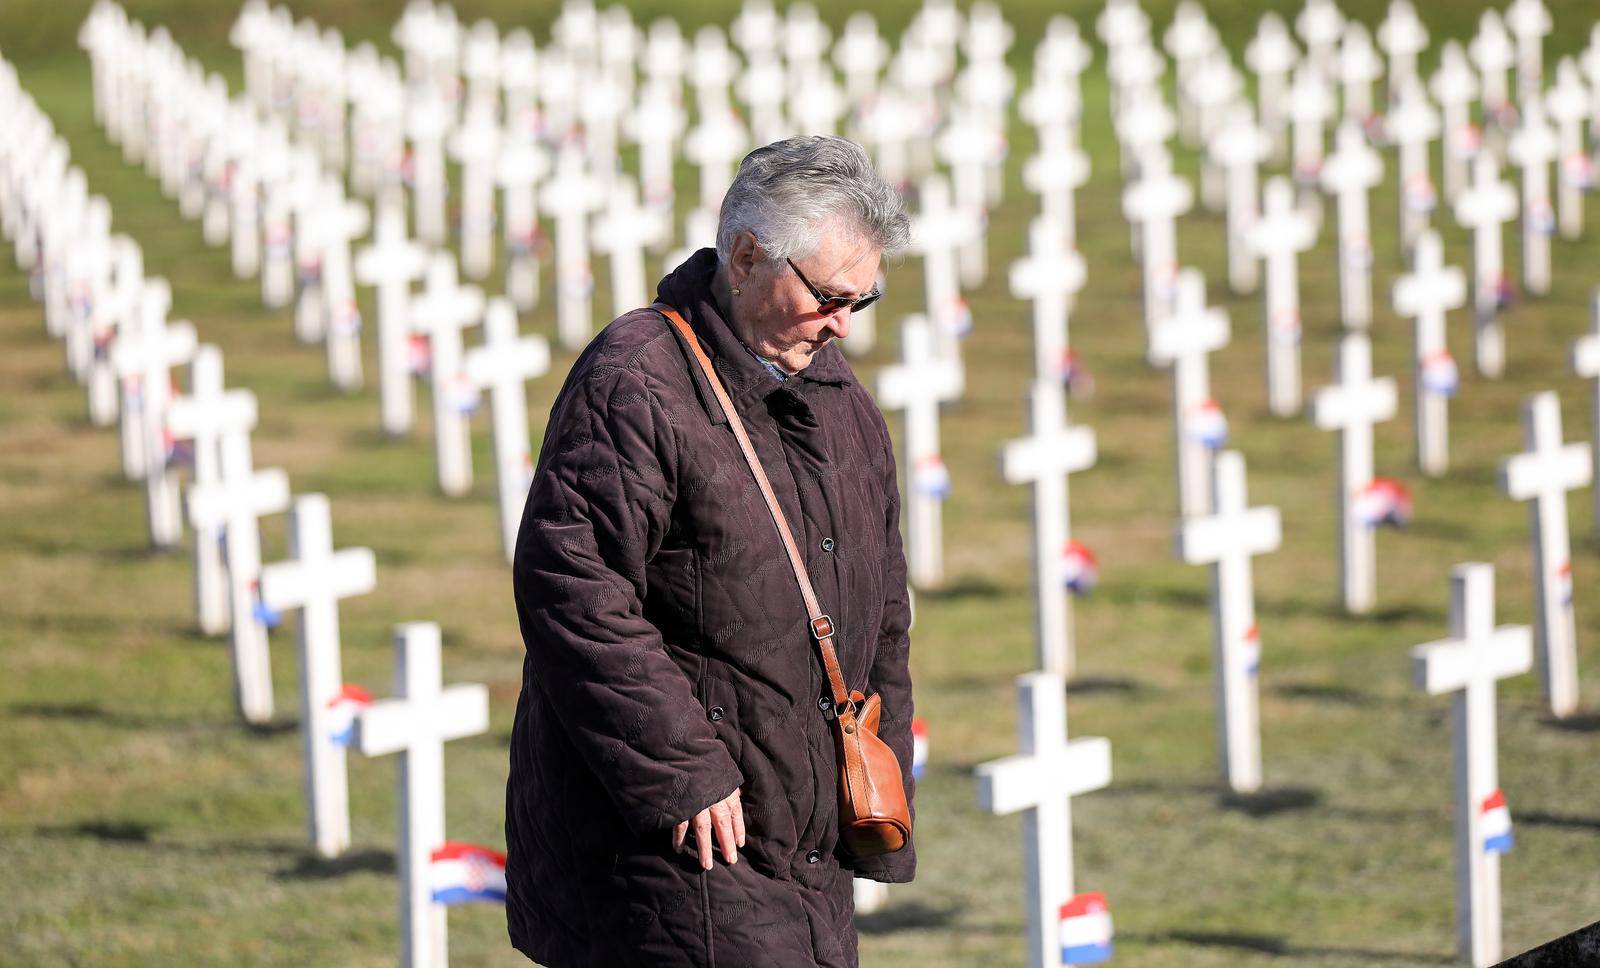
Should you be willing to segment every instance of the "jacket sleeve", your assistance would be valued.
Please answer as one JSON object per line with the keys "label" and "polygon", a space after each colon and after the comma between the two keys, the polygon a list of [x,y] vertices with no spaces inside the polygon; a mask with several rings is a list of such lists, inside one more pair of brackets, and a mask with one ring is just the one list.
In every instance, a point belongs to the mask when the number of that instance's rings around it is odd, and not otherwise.
{"label": "jacket sleeve", "polygon": [[[912,775],[913,747],[911,726],[914,710],[909,664],[911,612],[907,587],[907,570],[900,531],[900,495],[892,442],[880,415],[879,424],[886,453],[883,485],[886,501],[882,587],[885,597],[869,679],[869,692],[876,691],[883,696],[879,735],[894,752],[900,765],[908,804],[915,831],[915,780]],[[900,851],[852,863],[858,876],[887,883],[909,882],[914,879],[916,864],[915,835]]]}
{"label": "jacket sleeve", "polygon": [[645,564],[661,544],[675,496],[677,459],[672,429],[658,400],[636,371],[612,368],[590,373],[565,390],[554,412],[521,524],[514,559],[514,589],[531,678],[635,835],[673,826],[732,793],[744,779],[706,718],[689,679],[666,653],[660,631],[644,618]]}

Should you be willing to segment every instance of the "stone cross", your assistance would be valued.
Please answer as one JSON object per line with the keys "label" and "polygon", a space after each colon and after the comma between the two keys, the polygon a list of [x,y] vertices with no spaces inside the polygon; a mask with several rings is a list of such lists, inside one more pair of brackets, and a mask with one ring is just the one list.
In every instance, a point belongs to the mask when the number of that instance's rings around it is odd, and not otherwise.
{"label": "stone cross", "polygon": [[593,227],[594,248],[609,255],[614,318],[649,303],[644,264],[644,247],[657,245],[671,233],[668,215],[658,207],[640,204],[638,191],[630,177],[619,177],[611,184],[607,205],[599,214]]}
{"label": "stone cross", "polygon": [[1508,158],[1523,170],[1521,207],[1523,286],[1531,294],[1546,295],[1550,287],[1551,257],[1550,238],[1556,228],[1556,214],[1550,198],[1550,165],[1560,156],[1556,133],[1545,120],[1541,98],[1534,97],[1523,105],[1521,123],[1511,134],[1506,149]]}
{"label": "stone cross", "polygon": [[938,154],[949,166],[956,205],[981,229],[968,233],[959,248],[958,261],[961,285],[968,290],[980,288],[987,274],[987,248],[986,239],[988,174],[998,158],[1003,159],[1005,152],[1004,134],[972,109],[962,109],[949,119],[938,138]]}
{"label": "stone cross", "polygon": [[[166,429],[173,441],[192,440],[193,468],[193,487],[217,486],[221,478],[220,439],[227,434],[247,434],[257,421],[256,397],[249,390],[224,390],[222,351],[210,344],[198,347],[190,363],[190,394],[173,399],[166,412]],[[197,529],[194,538],[194,571],[197,623],[203,634],[218,635],[228,631],[230,614],[222,544],[223,530],[220,521],[203,529]]]}
{"label": "stone cross", "polygon": [[1489,563],[1466,563],[1451,569],[1450,637],[1414,647],[1411,651],[1414,684],[1428,695],[1449,693],[1453,695],[1454,803],[1455,850],[1457,863],[1456,915],[1459,952],[1475,966],[1488,966],[1501,960],[1499,855],[1511,846],[1510,820],[1499,788],[1495,691],[1497,680],[1527,672],[1532,664],[1532,640],[1527,626],[1495,626],[1494,569]]}
{"label": "stone cross", "polygon": [[1123,214],[1137,226],[1142,265],[1144,322],[1148,333],[1171,311],[1178,265],[1176,250],[1176,218],[1192,208],[1193,191],[1187,180],[1172,173],[1169,155],[1163,150],[1153,150],[1141,159],[1140,180],[1124,189],[1122,200]]}
{"label": "stone cross", "polygon": [[1504,22],[1516,43],[1516,70],[1518,99],[1523,102],[1540,97],[1543,92],[1543,38],[1552,31],[1553,21],[1550,13],[1541,0],[1513,0],[1504,13]]}
{"label": "stone cross", "polygon": [[[1590,332],[1573,343],[1570,355],[1571,367],[1575,375],[1592,381],[1591,400],[1591,415],[1593,440],[1590,446],[1594,463],[1591,475],[1593,480],[1600,481],[1600,287],[1596,287],[1591,296],[1591,325]],[[1600,486],[1593,489],[1594,503],[1593,525],[1597,534],[1600,534]]]}
{"label": "stone cross", "polygon": [[449,139],[450,153],[459,161],[461,171],[460,246],[462,274],[468,279],[481,280],[488,275],[494,259],[495,195],[497,170],[502,133],[493,105],[469,109],[467,116]]}
{"label": "stone cross", "polygon": [[1558,65],[1556,84],[1544,95],[1546,111],[1557,128],[1559,148],[1557,202],[1559,231],[1563,237],[1570,240],[1580,238],[1583,228],[1583,193],[1594,184],[1594,162],[1584,147],[1583,123],[1596,109],[1591,107],[1591,89],[1585,85],[1577,63],[1570,58],[1563,58]]}
{"label": "stone cross", "polygon": [[1383,75],[1384,63],[1373,45],[1370,33],[1360,21],[1350,20],[1345,23],[1338,51],[1336,72],[1343,91],[1343,119],[1364,125],[1373,115],[1372,83]]}
{"label": "stone cross", "polygon": [[1034,337],[1035,380],[1060,381],[1061,365],[1069,345],[1068,322],[1076,293],[1082,289],[1086,275],[1083,259],[1076,250],[1065,245],[1054,223],[1042,215],[1031,221],[1029,229],[1029,256],[1013,263],[1010,270],[1010,288],[1014,297],[1031,299]]}
{"label": "stone cross", "polygon": [[352,241],[368,232],[369,216],[365,204],[345,198],[343,186],[336,176],[327,176],[322,184],[320,210],[318,218],[322,244],[320,289],[327,326],[324,336],[330,380],[335,387],[347,393],[359,389],[363,381],[361,344],[360,340],[361,316],[355,292],[350,246]]}
{"label": "stone cross", "polygon": [[919,210],[912,220],[913,247],[922,259],[928,318],[934,328],[935,349],[940,356],[959,362],[959,329],[963,312],[956,263],[958,249],[968,236],[981,230],[971,212],[952,205],[948,183],[940,174],[930,175],[922,184],[919,194]]}
{"label": "stone cross", "polygon": [[1478,32],[1469,45],[1469,55],[1478,69],[1481,79],[1483,112],[1485,119],[1503,123],[1511,103],[1508,92],[1507,73],[1515,61],[1515,50],[1500,15],[1490,8],[1481,15]]}
{"label": "stone cross", "polygon": [[1478,92],[1477,75],[1466,54],[1457,41],[1446,41],[1442,49],[1439,67],[1430,80],[1430,90],[1440,107],[1443,125],[1442,158],[1444,192],[1452,204],[1469,183],[1469,164],[1478,151],[1480,136],[1478,129],[1471,120],[1471,105]]}
{"label": "stone cross", "polygon": [[1097,455],[1094,431],[1086,426],[1068,426],[1065,411],[1066,396],[1059,382],[1035,379],[1030,392],[1030,436],[1006,442],[1001,455],[1001,473],[1009,484],[1033,484],[1033,546],[1036,602],[1036,642],[1038,668],[1067,678],[1073,673],[1075,652],[1063,552],[1071,538],[1068,475],[1092,467]]}
{"label": "stone cross", "polygon": [[1321,172],[1321,183],[1324,189],[1335,196],[1338,216],[1340,301],[1342,321],[1346,328],[1365,329],[1371,324],[1371,282],[1373,254],[1370,232],[1368,191],[1383,179],[1382,157],[1368,145],[1358,123],[1347,119],[1338,128],[1335,152],[1327,158]]}
{"label": "stone cross", "polygon": [[939,450],[939,405],[959,398],[963,385],[962,372],[957,361],[938,355],[932,324],[924,316],[914,315],[905,319],[902,329],[902,363],[883,367],[878,374],[878,403],[885,408],[905,411],[905,464],[908,574],[913,585],[919,588],[935,587],[943,581],[942,502],[950,489],[949,475]]}
{"label": "stone cross", "polygon": [[224,537],[230,621],[229,629],[237,706],[246,722],[259,725],[269,722],[273,715],[273,693],[265,609],[257,607],[261,567],[258,517],[288,510],[290,498],[288,478],[281,469],[254,470],[248,433],[224,433],[219,442],[220,479],[210,484],[195,484],[187,493],[188,520],[200,535],[220,529]]}
{"label": "stone cross", "polygon": [[516,311],[508,299],[497,297],[489,300],[484,319],[484,343],[464,354],[463,369],[472,385],[479,390],[489,390],[492,410],[492,426],[503,548],[507,563],[511,562],[533,466],[529,440],[525,382],[549,371],[550,356],[547,342],[540,336],[518,336]]}
{"label": "stone cross", "polygon": [[1277,507],[1248,507],[1244,456],[1236,451],[1223,451],[1216,456],[1212,514],[1186,519],[1177,532],[1177,554],[1188,564],[1210,564],[1215,694],[1218,708],[1218,739],[1223,778],[1235,792],[1248,793],[1259,789],[1262,782],[1259,715],[1259,636],[1255,616],[1252,556],[1277,550],[1281,543],[1281,517]]}
{"label": "stone cross", "polygon": [[1334,78],[1339,44],[1345,22],[1344,17],[1333,0],[1308,0],[1294,21],[1296,30],[1306,47],[1305,66],[1330,82]]}
{"label": "stone cross", "polygon": [[324,494],[306,494],[295,498],[289,517],[289,560],[264,566],[261,571],[260,594],[263,605],[271,610],[299,609],[297,644],[300,664],[301,732],[306,768],[306,793],[310,840],[323,857],[336,857],[350,846],[350,836],[345,747],[336,737],[333,706],[343,689],[338,600],[372,591],[375,585],[375,556],[368,547],[333,551],[329,501]]}
{"label": "stone cross", "polygon": [[488,691],[482,684],[442,686],[440,630],[435,623],[415,622],[397,626],[395,633],[395,698],[374,701],[356,716],[352,744],[366,757],[398,753],[398,870],[400,882],[401,965],[441,968],[447,964],[447,919],[445,906],[434,901],[429,875],[432,854],[446,842],[444,742],[484,733],[489,728]]}
{"label": "stone cross", "polygon": [[1051,968],[1062,963],[1062,947],[1057,931],[1061,908],[1075,895],[1071,811],[1072,797],[1109,786],[1111,779],[1110,741],[1100,736],[1067,740],[1066,684],[1060,674],[1038,671],[1018,677],[1019,754],[980,764],[975,770],[979,807],[999,816],[1024,811],[1023,846],[1026,902],[1028,906],[1029,968]]}
{"label": "stone cross", "polygon": [[1373,481],[1373,430],[1376,423],[1394,418],[1398,396],[1393,378],[1373,378],[1371,371],[1371,344],[1366,334],[1345,334],[1340,343],[1335,385],[1320,389],[1312,401],[1312,417],[1317,428],[1339,431],[1338,489],[1340,574],[1341,596],[1346,610],[1357,615],[1370,611],[1375,597],[1375,526],[1363,520],[1357,512],[1358,498]]}
{"label": "stone cross", "polygon": [[1460,224],[1473,230],[1473,295],[1475,326],[1475,362],[1480,374],[1493,378],[1501,376],[1504,369],[1504,329],[1498,317],[1504,288],[1502,225],[1516,216],[1518,209],[1517,197],[1508,184],[1499,180],[1498,164],[1491,153],[1483,152],[1473,161],[1473,184],[1458,196],[1455,203],[1455,217]]}
{"label": "stone cross", "polygon": [[1259,276],[1257,252],[1250,242],[1250,233],[1258,218],[1258,169],[1271,151],[1271,137],[1265,129],[1256,125],[1248,103],[1236,102],[1212,133],[1207,148],[1212,163],[1222,171],[1224,182],[1228,277],[1229,287],[1235,293],[1250,293],[1256,290]]}
{"label": "stone cross", "polygon": [[392,196],[380,201],[372,242],[357,253],[354,269],[357,278],[362,284],[374,287],[377,299],[379,396],[381,427],[386,434],[397,436],[408,433],[412,427],[414,410],[407,356],[410,332],[412,284],[422,278],[427,262],[427,249],[406,237],[406,221],[402,201]]}
{"label": "stone cross", "polygon": [[1437,204],[1437,195],[1430,172],[1429,143],[1440,134],[1440,117],[1417,82],[1410,82],[1396,87],[1386,119],[1386,125],[1398,147],[1399,228],[1402,252],[1411,255],[1418,238],[1428,228],[1430,216]]}
{"label": "stone cross", "polygon": [[[110,239],[111,263],[110,281],[102,297],[94,302],[90,326],[90,334],[93,346],[86,379],[86,398],[89,420],[94,427],[106,427],[117,421],[121,408],[121,387],[113,357],[117,333],[137,326],[144,285],[142,248],[126,235],[116,235]],[[135,469],[143,470],[142,448],[132,452],[125,446],[122,452],[125,473],[131,478]],[[129,457],[135,457],[136,463],[128,464]]]}
{"label": "stone cross", "polygon": [[1400,91],[1420,82],[1417,67],[1417,55],[1427,49],[1429,41],[1428,32],[1410,0],[1391,0],[1386,16],[1379,26],[1376,34],[1378,43],[1388,56],[1388,87],[1391,104]]}
{"label": "stone cross", "polygon": [[170,368],[190,361],[198,343],[193,325],[186,322],[168,324],[166,317],[171,303],[171,288],[163,278],[146,281],[135,328],[119,330],[113,349],[113,366],[122,379],[123,440],[125,457],[132,451],[138,455],[134,467],[145,482],[147,515],[152,546],[163,549],[176,546],[182,533],[177,476],[168,459],[165,414],[171,398]]}
{"label": "stone cross", "polygon": [[1395,280],[1392,298],[1396,314],[1414,318],[1415,447],[1418,465],[1424,474],[1435,477],[1442,475],[1448,466],[1448,400],[1455,392],[1459,373],[1447,349],[1446,313],[1465,304],[1467,292],[1463,270],[1443,265],[1443,245],[1437,233],[1429,230],[1418,239],[1411,273]]}
{"label": "stone cross", "polygon": [[1026,186],[1040,196],[1041,215],[1055,225],[1068,245],[1076,245],[1076,191],[1087,182],[1090,172],[1089,157],[1062,134],[1042,132],[1039,152],[1024,162],[1023,177]]}
{"label": "stone cross", "polygon": [[477,404],[477,392],[461,370],[462,330],[478,323],[483,314],[484,296],[476,286],[459,286],[454,263],[447,253],[436,252],[429,261],[425,291],[412,305],[412,326],[415,333],[427,335],[429,350],[429,368],[439,489],[448,496],[462,496],[470,490],[472,481],[470,416]]}
{"label": "stone cross", "polygon": [[447,178],[444,154],[444,145],[451,122],[450,110],[437,93],[428,92],[409,99],[405,119],[406,134],[411,144],[410,157],[412,170],[415,231],[419,240],[430,246],[444,246],[448,241],[449,234],[446,214]]}
{"label": "stone cross", "polygon": [[1301,322],[1297,257],[1315,243],[1316,229],[1313,218],[1295,205],[1293,189],[1287,177],[1273,177],[1265,186],[1262,214],[1249,235],[1255,251],[1264,261],[1266,276],[1263,297],[1263,331],[1265,342],[1267,397],[1271,412],[1279,416],[1288,416],[1298,412],[1301,406]]}
{"label": "stone cross", "polygon": [[669,219],[672,215],[675,192],[673,181],[673,168],[679,141],[687,124],[686,115],[681,104],[678,83],[650,83],[643,88],[631,118],[631,132],[638,145],[641,194],[646,204],[663,212]]}
{"label": "stone cross", "polygon": [[1175,310],[1152,329],[1148,355],[1152,365],[1173,367],[1173,410],[1179,515],[1184,519],[1211,511],[1211,458],[1213,449],[1221,443],[1225,433],[1212,426],[1221,416],[1211,398],[1208,355],[1228,344],[1231,326],[1225,309],[1207,306],[1203,276],[1198,269],[1185,269],[1179,274]]}
{"label": "stone cross", "polygon": [[1316,189],[1325,156],[1324,127],[1334,111],[1334,97],[1325,75],[1314,68],[1309,57],[1295,71],[1294,80],[1289,96],[1289,114],[1291,122],[1293,175],[1300,189],[1299,204],[1315,217],[1320,219],[1323,207]]}
{"label": "stone cross", "polygon": [[750,137],[736,113],[730,108],[702,114],[699,124],[691,128],[684,141],[684,155],[698,166],[700,174],[700,193],[699,204],[714,211],[720,209],[722,197],[732,180],[736,164],[750,146]]}
{"label": "stone cross", "polygon": [[1501,489],[1514,500],[1529,502],[1537,665],[1544,695],[1555,717],[1567,717],[1578,707],[1577,651],[1570,541],[1566,492],[1593,484],[1592,448],[1586,443],[1565,444],[1563,440],[1559,398],[1554,391],[1530,395],[1524,406],[1525,451],[1502,461],[1500,472]]}
{"label": "stone cross", "polygon": [[1257,78],[1258,112],[1262,128],[1271,140],[1273,158],[1281,158],[1286,146],[1284,135],[1287,124],[1287,103],[1290,73],[1298,59],[1298,52],[1286,25],[1276,13],[1269,11],[1260,18],[1255,35],[1246,48],[1244,61]]}
{"label": "stone cross", "polygon": [[581,148],[569,144],[561,149],[553,176],[542,187],[541,206],[555,218],[555,257],[558,339],[567,349],[578,349],[587,343],[592,333],[592,295],[594,284],[589,257],[590,247],[588,225],[590,216],[603,202],[602,186],[590,175]]}
{"label": "stone cross", "polygon": [[539,142],[530,137],[520,137],[502,146],[497,174],[502,189],[506,255],[505,292],[520,311],[532,311],[539,302],[539,272],[540,266],[538,204],[538,183],[549,173],[550,163],[548,152]]}

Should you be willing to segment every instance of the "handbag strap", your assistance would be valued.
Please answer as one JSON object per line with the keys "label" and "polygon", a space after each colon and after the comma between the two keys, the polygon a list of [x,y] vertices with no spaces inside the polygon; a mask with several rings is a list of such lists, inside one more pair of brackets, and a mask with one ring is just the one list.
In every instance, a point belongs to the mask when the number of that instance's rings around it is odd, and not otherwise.
{"label": "handbag strap", "polygon": [[799,550],[761,462],[745,430],[742,422],[711,362],[690,326],[676,310],[662,302],[652,306],[672,324],[683,338],[708,381],[713,393],[729,424],[776,525],[809,615],[809,628],[818,646],[829,682],[836,713],[841,713],[850,707],[849,693],[845,686],[833,642],[835,631],[831,617],[822,611]]}

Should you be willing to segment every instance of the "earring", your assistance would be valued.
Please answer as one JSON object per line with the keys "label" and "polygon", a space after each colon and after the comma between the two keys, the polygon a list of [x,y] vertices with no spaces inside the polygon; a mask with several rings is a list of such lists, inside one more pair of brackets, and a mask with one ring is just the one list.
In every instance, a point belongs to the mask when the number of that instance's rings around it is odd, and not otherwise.
{"label": "earring", "polygon": [[737,296],[741,294],[741,289],[738,287],[731,287],[731,295]]}

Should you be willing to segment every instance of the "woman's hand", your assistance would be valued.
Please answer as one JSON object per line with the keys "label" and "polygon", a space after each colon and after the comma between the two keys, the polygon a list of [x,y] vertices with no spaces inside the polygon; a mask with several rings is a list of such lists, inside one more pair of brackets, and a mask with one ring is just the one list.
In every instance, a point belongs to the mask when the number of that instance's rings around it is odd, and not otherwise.
{"label": "woman's hand", "polygon": [[673,832],[673,847],[675,851],[684,851],[688,828],[693,827],[697,843],[700,863],[703,869],[710,870],[713,865],[712,831],[715,830],[717,843],[721,846],[724,860],[730,864],[737,863],[736,847],[744,847],[746,838],[740,798],[740,790],[736,788],[728,797],[699,812],[692,820],[678,823]]}

